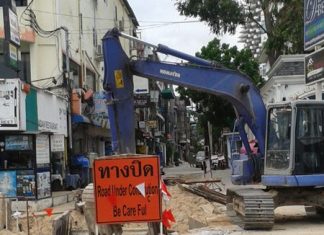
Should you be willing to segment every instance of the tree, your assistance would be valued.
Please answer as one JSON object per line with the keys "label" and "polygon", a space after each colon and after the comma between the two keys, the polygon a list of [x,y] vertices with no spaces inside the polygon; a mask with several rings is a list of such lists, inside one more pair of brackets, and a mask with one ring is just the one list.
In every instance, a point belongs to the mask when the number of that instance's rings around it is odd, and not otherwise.
{"label": "tree", "polygon": [[[182,87],[177,87],[181,97],[186,99],[190,99],[197,104],[197,111],[201,113],[199,117],[199,123],[203,126],[202,130],[207,131],[207,121],[210,121],[213,127],[213,137],[216,141],[220,136],[221,131],[224,127],[228,127],[232,129],[234,122],[235,114],[231,104],[222,98]],[[230,69],[239,70],[250,77],[254,84],[262,85],[263,81],[259,73],[258,64],[254,59],[250,50],[246,49],[238,50],[236,46],[232,47],[226,44],[220,44],[220,40],[215,38],[207,44],[208,45],[201,48],[201,52],[195,54],[197,56],[209,60],[216,61],[220,64]],[[206,131],[204,134],[205,138],[205,144],[208,145],[208,135]]]}
{"label": "tree", "polygon": [[[226,33],[234,34],[238,25],[244,25],[249,20],[251,20],[258,24],[262,31],[266,33],[268,37],[268,39],[265,45],[265,49],[269,59],[270,64],[271,66],[280,55],[286,53],[286,54],[303,53],[303,0],[244,0],[240,1],[232,0],[176,0],[176,5],[178,10],[182,15],[194,17],[198,17],[209,25],[212,31],[217,34]],[[250,10],[250,6],[259,1],[264,17],[264,26],[255,18]]]}

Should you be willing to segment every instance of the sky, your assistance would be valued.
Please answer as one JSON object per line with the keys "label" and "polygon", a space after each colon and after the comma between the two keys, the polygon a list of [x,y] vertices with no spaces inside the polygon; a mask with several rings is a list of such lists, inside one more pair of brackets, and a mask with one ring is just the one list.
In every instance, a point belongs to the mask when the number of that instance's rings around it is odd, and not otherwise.
{"label": "sky", "polygon": [[[218,36],[212,33],[206,23],[198,22],[188,22],[189,21],[199,21],[199,18],[189,18],[184,16],[180,16],[179,12],[176,9],[175,0],[128,0],[129,3],[135,14],[140,26],[138,37],[145,41],[156,45],[161,44],[167,45],[169,47],[188,54],[193,55],[197,52],[211,40],[216,37],[220,38],[222,43],[226,43],[232,46],[236,45],[240,49],[242,49],[243,45],[237,42],[238,38],[237,35],[231,36],[228,35]],[[180,22],[187,21],[188,23],[169,23],[172,22]]]}

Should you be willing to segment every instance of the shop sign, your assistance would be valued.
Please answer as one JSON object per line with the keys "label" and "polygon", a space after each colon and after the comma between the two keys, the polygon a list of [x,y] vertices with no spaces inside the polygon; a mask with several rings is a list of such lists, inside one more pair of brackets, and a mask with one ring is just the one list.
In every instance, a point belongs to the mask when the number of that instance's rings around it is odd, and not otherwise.
{"label": "shop sign", "polygon": [[16,189],[16,171],[0,171],[0,192],[6,196],[7,197],[16,197],[17,192]]}
{"label": "shop sign", "polygon": [[19,26],[17,14],[15,14],[10,8],[9,10],[9,17],[10,35],[10,41],[14,43],[18,46],[20,45],[20,39]]}
{"label": "shop sign", "polygon": [[41,134],[36,136],[36,163],[39,164],[48,164],[50,163],[49,144],[49,139],[48,135]]}
{"label": "shop sign", "polygon": [[64,150],[64,135],[51,135],[51,152],[63,152]]}
{"label": "shop sign", "polygon": [[14,150],[18,151],[27,150],[33,150],[33,145],[32,136],[24,135],[9,135],[5,136],[5,150],[10,150],[8,151]]}
{"label": "shop sign", "polygon": [[316,45],[320,45],[324,43],[324,9],[323,11],[324,0],[305,0],[304,3],[304,48],[305,50],[309,50],[313,49]]}
{"label": "shop sign", "polygon": [[107,101],[106,93],[104,92],[96,92],[93,94],[94,110],[89,116],[90,118],[92,123],[97,126],[101,127],[105,129],[108,129],[109,127],[108,112]]}
{"label": "shop sign", "polygon": [[58,102],[59,109],[59,113],[58,118],[59,116],[58,123],[59,123],[58,128],[57,134],[62,134],[67,137],[67,104],[63,99],[59,99]]}
{"label": "shop sign", "polygon": [[146,122],[146,126],[149,128],[157,128],[157,121],[155,120],[149,120],[147,121]]}
{"label": "shop sign", "polygon": [[51,132],[67,136],[67,120],[66,113],[67,104],[65,100],[50,93],[45,91],[37,90],[37,96],[38,130],[44,132]]}
{"label": "shop sign", "polygon": [[142,77],[134,75],[133,76],[134,90],[134,94],[147,94],[149,91],[149,82],[147,78]]}
{"label": "shop sign", "polygon": [[160,181],[159,158],[156,156],[150,156],[142,155],[141,157],[137,156],[117,156],[112,158],[98,159],[94,159],[94,185],[96,209],[96,222],[100,224],[108,224],[134,222],[147,222],[160,221],[161,217],[161,204]]}
{"label": "shop sign", "polygon": [[38,199],[50,197],[51,195],[50,177],[50,172],[40,172],[42,173],[37,173],[37,197]]}
{"label": "shop sign", "polygon": [[4,79],[0,81],[0,130],[19,130],[20,128],[20,104],[24,102],[20,102],[20,93],[21,95],[20,83],[18,79]]}
{"label": "shop sign", "polygon": [[313,82],[317,82],[323,79],[324,79],[324,49],[320,49],[322,50],[318,50],[306,56],[305,57],[305,74],[306,84],[309,84]]}
{"label": "shop sign", "polygon": [[144,129],[146,126],[146,125],[145,121],[139,121],[138,124],[140,129]]}
{"label": "shop sign", "polygon": [[135,96],[134,94],[134,104],[135,108],[144,108],[149,106],[150,97],[148,95],[144,94],[145,95],[141,94],[143,95],[136,94]]}
{"label": "shop sign", "polygon": [[9,64],[14,68],[18,68],[18,51],[17,47],[12,44],[9,44]]}

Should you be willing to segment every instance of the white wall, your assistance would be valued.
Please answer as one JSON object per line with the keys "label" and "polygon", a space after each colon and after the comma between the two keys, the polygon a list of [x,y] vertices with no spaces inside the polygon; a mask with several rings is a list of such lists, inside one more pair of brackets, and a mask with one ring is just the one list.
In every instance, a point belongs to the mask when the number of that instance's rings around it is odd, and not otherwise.
{"label": "white wall", "polygon": [[[85,79],[86,67],[93,72],[101,79],[97,81],[97,89],[102,90],[103,67],[103,63],[95,59],[96,55],[96,49],[94,41],[94,28],[97,33],[97,43],[102,45],[101,40],[107,31],[115,26],[115,6],[117,9],[117,15],[118,21],[124,19],[124,28],[128,34],[133,31],[134,26],[128,12],[121,0],[98,1],[90,0],[35,0],[31,6],[35,13],[39,24],[44,30],[52,30],[62,26],[66,27],[69,32],[69,41],[70,51],[69,55],[76,63],[84,65],[83,76]],[[56,37],[43,38],[37,35],[34,44],[30,44],[31,62],[31,73],[32,80],[37,80],[54,76],[56,78],[62,74],[62,51],[66,51],[65,34],[63,30],[59,30]],[[121,40],[126,53],[130,53],[130,41]],[[34,83],[43,86],[51,81]],[[82,14],[82,33],[80,33],[81,21],[79,15]]]}
{"label": "white wall", "polygon": [[263,100],[266,105],[270,103],[282,102],[284,97],[285,99],[286,97],[286,101],[292,100],[296,98],[296,93],[301,90],[305,88],[304,76],[303,75],[300,75],[296,76],[275,76],[270,79],[267,83],[266,85],[261,88],[261,93]]}

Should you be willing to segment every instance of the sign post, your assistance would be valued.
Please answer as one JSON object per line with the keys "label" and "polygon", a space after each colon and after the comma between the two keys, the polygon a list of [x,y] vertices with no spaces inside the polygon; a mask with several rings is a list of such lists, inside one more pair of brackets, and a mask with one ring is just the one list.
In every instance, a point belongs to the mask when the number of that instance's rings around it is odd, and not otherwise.
{"label": "sign post", "polygon": [[133,156],[115,156],[111,158],[94,159],[94,184],[96,211],[96,222],[99,224],[115,224],[133,222],[161,222],[161,208],[160,175],[159,161],[158,156],[135,155]]}
{"label": "sign post", "polygon": [[307,85],[308,85],[316,83],[316,97],[317,101],[322,99],[322,94],[321,96],[322,90],[322,81],[324,77],[324,48],[321,49],[317,50],[316,51],[312,53],[305,56],[305,81]]}
{"label": "sign post", "polygon": [[[317,52],[324,43],[324,26],[323,28],[324,20],[324,15],[323,8],[324,0],[305,0],[304,3],[304,47],[305,51],[315,49],[315,53],[318,54]],[[315,96],[316,94],[316,100],[322,100],[322,81],[324,77],[322,75],[321,79],[317,79]],[[307,84],[307,73],[310,73],[307,71],[307,67],[311,67],[310,64],[312,58],[307,61],[307,56],[305,59],[305,68],[306,66],[305,72],[306,82]],[[315,76],[308,76],[310,78]],[[317,77],[319,76],[317,73]]]}
{"label": "sign post", "polygon": [[5,33],[4,48],[5,60],[8,66],[9,66],[16,71],[18,71],[19,50],[18,49],[20,46],[20,38],[19,27],[18,18],[16,12],[16,8],[15,1],[11,0],[4,0],[3,3],[3,11],[4,27]]}

